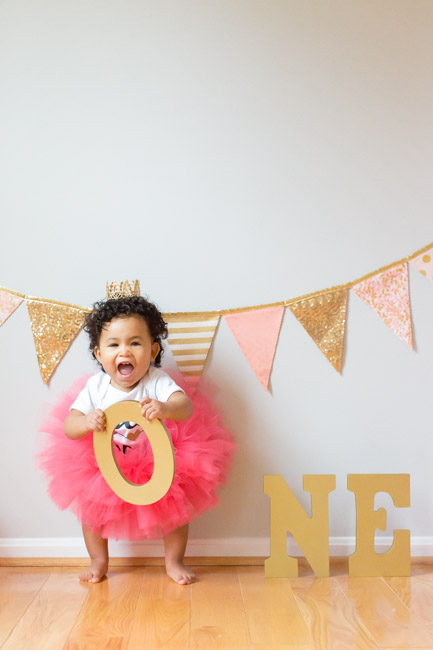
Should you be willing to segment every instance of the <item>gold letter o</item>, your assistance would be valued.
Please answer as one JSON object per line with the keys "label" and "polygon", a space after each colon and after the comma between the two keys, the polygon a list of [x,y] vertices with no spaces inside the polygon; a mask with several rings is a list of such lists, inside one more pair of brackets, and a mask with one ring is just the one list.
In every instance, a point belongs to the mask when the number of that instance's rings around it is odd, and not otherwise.
{"label": "gold letter o", "polygon": [[[136,505],[149,505],[161,499],[168,491],[173,481],[175,468],[174,451],[170,435],[160,420],[156,419],[149,422],[142,416],[138,402],[129,400],[116,403],[105,410],[106,422],[106,432],[94,432],[93,442],[96,459],[103,476],[113,491],[124,501]],[[132,421],[139,424],[146,434],[153,452],[154,462],[154,471],[148,482],[142,485],[137,485],[128,481],[120,471],[113,452],[112,437],[115,428],[119,423],[126,421]]]}

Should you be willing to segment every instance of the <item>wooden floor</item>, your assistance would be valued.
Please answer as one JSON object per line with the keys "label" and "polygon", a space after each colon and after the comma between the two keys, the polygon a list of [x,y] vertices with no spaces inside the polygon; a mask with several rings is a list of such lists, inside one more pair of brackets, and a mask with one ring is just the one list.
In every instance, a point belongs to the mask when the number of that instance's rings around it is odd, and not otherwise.
{"label": "wooden floor", "polygon": [[229,566],[197,567],[198,583],[181,588],[167,578],[162,567],[120,567],[110,570],[108,578],[96,586],[78,582],[79,568],[45,567],[0,567],[0,650],[130,650],[187,649],[210,650],[214,648],[229,650],[292,650],[424,648],[433,649],[433,565],[414,565],[411,578],[348,578],[345,567],[333,567],[333,576],[328,579],[315,579],[308,567],[300,567],[300,577],[296,579],[265,579],[263,567]]}

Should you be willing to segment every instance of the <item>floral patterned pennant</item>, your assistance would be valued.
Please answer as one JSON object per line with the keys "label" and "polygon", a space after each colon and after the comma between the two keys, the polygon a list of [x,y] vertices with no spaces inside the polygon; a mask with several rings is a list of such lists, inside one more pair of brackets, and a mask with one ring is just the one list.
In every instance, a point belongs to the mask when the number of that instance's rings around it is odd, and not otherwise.
{"label": "floral patterned pennant", "polygon": [[413,348],[411,315],[409,295],[408,270],[407,263],[402,263],[382,272],[379,272],[352,286],[352,290],[372,309],[376,312],[384,322],[397,336],[409,346]]}
{"label": "floral patterned pennant", "polygon": [[0,289],[0,326],[10,317],[21,304],[25,297],[13,292],[11,292],[5,289]]}

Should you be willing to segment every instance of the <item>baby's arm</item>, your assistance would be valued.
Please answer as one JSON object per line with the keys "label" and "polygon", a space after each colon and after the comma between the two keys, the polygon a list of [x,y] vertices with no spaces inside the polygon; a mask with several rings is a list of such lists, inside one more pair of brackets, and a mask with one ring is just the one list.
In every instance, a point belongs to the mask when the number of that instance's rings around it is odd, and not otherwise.
{"label": "baby's arm", "polygon": [[155,399],[146,398],[140,401],[140,406],[142,410],[142,414],[149,422],[155,418],[162,419],[169,419],[180,422],[186,420],[192,415],[193,409],[191,401],[182,391],[177,391],[172,393],[166,402],[162,402]]}
{"label": "baby's arm", "polygon": [[86,415],[76,409],[72,409],[64,421],[64,432],[66,436],[72,439],[80,439],[84,437],[89,433],[93,431],[105,431],[105,416],[102,410],[98,409],[91,411]]}

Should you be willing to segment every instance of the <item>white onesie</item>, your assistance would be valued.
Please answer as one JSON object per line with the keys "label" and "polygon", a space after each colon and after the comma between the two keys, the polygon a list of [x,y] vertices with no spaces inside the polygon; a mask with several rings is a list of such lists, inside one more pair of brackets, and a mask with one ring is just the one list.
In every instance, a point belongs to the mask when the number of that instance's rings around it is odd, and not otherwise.
{"label": "white onesie", "polygon": [[[86,414],[95,409],[104,410],[113,404],[122,401],[131,400],[140,401],[145,398],[155,399],[164,402],[175,392],[179,391],[184,392],[174,381],[170,376],[158,368],[150,366],[148,371],[135,388],[128,392],[123,391],[112,386],[110,382],[111,378],[107,373],[101,371],[91,377],[70,408]],[[118,443],[131,447],[140,433],[142,429],[133,422],[122,422],[116,427],[113,440]]]}

